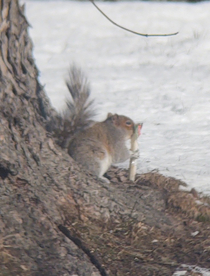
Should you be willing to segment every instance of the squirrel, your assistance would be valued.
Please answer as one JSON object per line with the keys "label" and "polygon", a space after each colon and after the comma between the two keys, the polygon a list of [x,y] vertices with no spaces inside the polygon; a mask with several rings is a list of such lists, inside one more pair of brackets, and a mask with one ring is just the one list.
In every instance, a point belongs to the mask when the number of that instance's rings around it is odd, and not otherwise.
{"label": "squirrel", "polygon": [[[70,68],[69,74],[69,78],[66,83],[73,101],[67,100],[64,112],[51,122],[51,132],[53,132],[58,144],[62,147],[67,149],[68,153],[74,160],[82,165],[86,169],[104,181],[109,183],[109,180],[103,176],[112,164],[126,161],[130,157],[130,153],[126,145],[126,141],[130,139],[134,133],[135,129],[135,123],[129,118],[123,115],[114,114],[108,113],[107,118],[101,122],[95,122],[91,119],[95,113],[93,107],[93,101],[89,101],[90,91],[90,86],[84,74],[77,68],[74,66]],[[52,131],[52,127],[53,125],[54,131]]]}

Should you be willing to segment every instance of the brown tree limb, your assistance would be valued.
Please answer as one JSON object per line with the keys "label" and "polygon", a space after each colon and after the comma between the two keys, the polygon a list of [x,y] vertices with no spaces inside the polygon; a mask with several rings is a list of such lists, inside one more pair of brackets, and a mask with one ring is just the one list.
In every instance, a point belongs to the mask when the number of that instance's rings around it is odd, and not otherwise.
{"label": "brown tree limb", "polygon": [[122,26],[118,24],[111,19],[97,6],[93,0],[89,0],[103,16],[113,24],[118,27],[124,30],[134,34],[137,35],[147,37],[158,37],[173,36],[178,34],[178,32],[166,34],[146,34],[137,32]]}

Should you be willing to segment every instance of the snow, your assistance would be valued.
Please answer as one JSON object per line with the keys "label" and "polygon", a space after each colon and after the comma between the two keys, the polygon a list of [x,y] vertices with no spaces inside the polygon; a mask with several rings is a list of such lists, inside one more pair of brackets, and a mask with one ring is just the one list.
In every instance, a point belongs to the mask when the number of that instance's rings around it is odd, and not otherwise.
{"label": "snow", "polygon": [[[172,275],[174,276],[191,275],[195,275],[210,276],[210,270],[206,269],[207,268],[202,268],[198,266],[183,265]],[[189,272],[192,272],[192,274],[189,274]]]}
{"label": "snow", "polygon": [[138,172],[143,173],[153,170],[158,170],[165,175],[172,176],[185,181],[189,186],[189,190],[193,187],[206,194],[210,194],[210,48],[210,2],[204,2],[195,4],[167,2],[97,2],[99,7],[111,18],[119,24],[136,31],[146,33],[169,33],[179,31],[178,36],[168,37],[154,37],[148,38],[134,35],[118,28],[102,16],[90,2],[58,1],[42,1],[22,0],[26,5],[26,16],[31,25],[30,32],[34,45],[34,56],[40,72],[40,80],[54,107],[59,111],[63,108],[68,92],[64,82],[70,64],[76,63],[85,71],[91,83],[92,93],[98,113],[97,120],[103,120],[108,112],[123,114],[128,116],[137,122],[144,122],[139,144],[141,153],[138,162]]}

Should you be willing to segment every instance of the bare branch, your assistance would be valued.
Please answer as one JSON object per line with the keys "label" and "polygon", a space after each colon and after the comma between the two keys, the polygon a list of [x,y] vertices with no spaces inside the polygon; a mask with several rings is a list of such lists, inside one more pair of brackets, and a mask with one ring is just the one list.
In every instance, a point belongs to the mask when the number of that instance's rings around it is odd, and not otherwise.
{"label": "bare branch", "polygon": [[118,24],[111,19],[97,6],[93,0],[89,0],[104,17],[108,19],[111,23],[120,28],[127,31],[137,35],[148,37],[167,36],[173,36],[178,34],[178,32],[167,34],[145,34],[137,32],[134,31],[124,27]]}

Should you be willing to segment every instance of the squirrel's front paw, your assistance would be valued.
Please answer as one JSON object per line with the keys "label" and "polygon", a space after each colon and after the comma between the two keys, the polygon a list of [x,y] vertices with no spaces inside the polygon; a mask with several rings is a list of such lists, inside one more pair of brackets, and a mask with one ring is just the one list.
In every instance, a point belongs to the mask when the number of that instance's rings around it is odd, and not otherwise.
{"label": "squirrel's front paw", "polygon": [[134,159],[138,159],[140,155],[139,153],[139,149],[138,149],[134,151],[130,150],[130,157]]}

